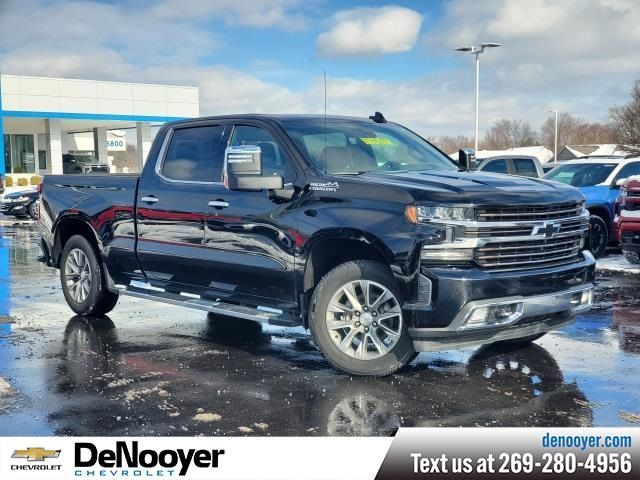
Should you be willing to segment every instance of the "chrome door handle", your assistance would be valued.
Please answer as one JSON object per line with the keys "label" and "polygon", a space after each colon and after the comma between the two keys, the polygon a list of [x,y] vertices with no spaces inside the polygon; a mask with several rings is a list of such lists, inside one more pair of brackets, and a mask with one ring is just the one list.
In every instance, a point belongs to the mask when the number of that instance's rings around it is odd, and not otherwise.
{"label": "chrome door handle", "polygon": [[153,204],[158,202],[160,200],[156,197],[152,196],[145,196],[141,198],[141,201],[149,204]]}
{"label": "chrome door handle", "polygon": [[216,200],[217,201],[210,201],[208,202],[208,206],[218,208],[225,208],[229,207],[229,203],[228,202]]}

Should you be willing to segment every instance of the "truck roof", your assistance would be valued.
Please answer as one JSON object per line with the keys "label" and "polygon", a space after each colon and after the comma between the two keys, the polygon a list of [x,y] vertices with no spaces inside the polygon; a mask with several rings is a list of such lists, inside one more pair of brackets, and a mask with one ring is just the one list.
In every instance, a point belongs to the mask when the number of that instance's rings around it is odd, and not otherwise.
{"label": "truck roof", "polygon": [[320,122],[325,120],[332,121],[344,121],[374,123],[372,119],[365,117],[346,116],[336,115],[308,114],[230,114],[228,115],[210,116],[179,120],[171,122],[169,124],[179,124],[211,120],[228,120],[232,119],[245,120],[269,120],[281,123]]}
{"label": "truck roof", "polygon": [[622,163],[639,160],[640,157],[630,157],[608,156],[601,156],[597,157],[587,157],[570,160],[558,163],[558,165],[571,164],[601,164]]}

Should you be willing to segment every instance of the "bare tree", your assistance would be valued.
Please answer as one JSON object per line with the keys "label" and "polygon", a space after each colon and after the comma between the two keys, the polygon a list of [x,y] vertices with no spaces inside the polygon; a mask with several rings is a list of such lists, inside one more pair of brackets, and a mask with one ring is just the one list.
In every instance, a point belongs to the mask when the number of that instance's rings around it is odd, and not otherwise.
{"label": "bare tree", "polygon": [[461,135],[456,136],[441,136],[437,138],[430,138],[429,141],[448,154],[456,153],[459,149],[464,148],[473,147],[474,142],[472,138]]}
{"label": "bare tree", "polygon": [[485,134],[482,144],[482,149],[499,150],[515,147],[519,147],[535,145],[536,141],[536,134],[529,122],[517,119],[500,119],[495,121],[491,128]]}
{"label": "bare tree", "polygon": [[[585,121],[579,117],[574,116],[567,112],[559,113],[558,122],[558,141],[559,149],[566,145],[579,145],[598,144],[617,143],[615,132],[614,128],[610,125],[596,122],[590,123]],[[554,116],[550,116],[543,124],[540,130],[540,142],[552,150],[554,146],[555,119]]]}
{"label": "bare tree", "polygon": [[624,105],[611,108],[610,112],[610,116],[616,135],[617,143],[625,146],[625,150],[640,154],[640,80],[636,80],[631,91],[631,98],[630,102]]}

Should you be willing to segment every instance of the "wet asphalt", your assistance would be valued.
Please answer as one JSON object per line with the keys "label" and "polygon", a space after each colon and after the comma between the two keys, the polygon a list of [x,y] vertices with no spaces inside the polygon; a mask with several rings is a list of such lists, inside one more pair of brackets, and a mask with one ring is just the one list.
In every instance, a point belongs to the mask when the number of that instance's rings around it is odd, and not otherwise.
{"label": "wet asphalt", "polygon": [[335,370],[321,357],[303,329],[286,329],[208,316],[202,312],[123,297],[108,318],[76,317],[66,305],[59,284],[58,272],[35,261],[39,254],[37,229],[31,223],[0,220],[0,436],[63,435],[392,435],[399,426],[636,426],[640,425],[640,275],[599,272],[595,309],[580,316],[572,327],[549,334],[528,347],[512,350],[485,348],[421,354],[407,369],[383,379],[353,377]]}

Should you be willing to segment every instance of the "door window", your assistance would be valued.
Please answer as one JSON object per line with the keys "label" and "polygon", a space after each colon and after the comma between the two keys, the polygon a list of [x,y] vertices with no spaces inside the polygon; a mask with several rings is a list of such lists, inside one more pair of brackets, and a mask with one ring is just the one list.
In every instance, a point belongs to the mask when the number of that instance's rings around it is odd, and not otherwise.
{"label": "door window", "polygon": [[290,162],[286,153],[272,135],[266,130],[260,127],[250,126],[236,126],[234,130],[230,145],[235,146],[253,145],[261,148],[261,159],[263,175],[279,175],[284,177],[285,181],[291,181],[292,173]]}
{"label": "door window", "polygon": [[499,159],[497,160],[493,160],[486,163],[481,169],[482,171],[500,173],[509,173],[506,159]]}
{"label": "door window", "polygon": [[515,172],[520,175],[524,176],[533,177],[537,177],[538,174],[535,163],[532,159],[522,158],[514,158],[513,160],[515,168]]}
{"label": "door window", "polygon": [[173,132],[170,144],[164,159],[161,171],[163,176],[171,180],[185,181],[216,182],[221,182],[224,154],[224,147],[222,140],[225,126],[211,126],[193,127],[177,129]]}

